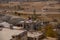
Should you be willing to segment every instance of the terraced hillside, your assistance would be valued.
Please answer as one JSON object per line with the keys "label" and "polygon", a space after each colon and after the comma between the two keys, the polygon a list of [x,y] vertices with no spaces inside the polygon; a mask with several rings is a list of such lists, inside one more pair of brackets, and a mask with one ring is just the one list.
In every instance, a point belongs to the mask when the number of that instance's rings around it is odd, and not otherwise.
{"label": "terraced hillside", "polygon": [[[17,12],[17,14],[21,14],[24,15],[24,18],[26,15],[33,14],[33,11],[35,9],[36,10],[36,14],[40,16],[40,14],[47,14],[48,15],[48,17],[51,17],[52,18],[52,16],[59,19],[60,17],[59,15],[60,15],[60,2],[57,2],[57,1],[46,1],[46,2],[9,2],[8,4],[0,4],[0,9],[5,10],[6,9],[6,13],[7,11],[9,12],[10,11],[10,12]],[[23,10],[20,10],[21,8],[23,8]],[[12,15],[13,13],[11,13]],[[8,10],[10,10],[8,11]],[[58,14],[56,15],[56,14]],[[28,17],[28,16],[27,16]]]}

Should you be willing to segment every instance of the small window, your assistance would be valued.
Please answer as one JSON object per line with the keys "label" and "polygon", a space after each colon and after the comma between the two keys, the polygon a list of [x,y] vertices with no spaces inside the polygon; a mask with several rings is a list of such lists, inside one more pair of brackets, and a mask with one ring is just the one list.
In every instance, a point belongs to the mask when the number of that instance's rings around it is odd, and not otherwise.
{"label": "small window", "polygon": [[15,36],[12,36],[12,38],[15,38]]}
{"label": "small window", "polygon": [[29,37],[28,36],[28,40],[33,40],[33,38]]}
{"label": "small window", "polygon": [[20,16],[19,12],[18,15],[19,16]]}
{"label": "small window", "polygon": [[42,9],[45,10],[46,13],[48,11],[47,7],[46,9]]}

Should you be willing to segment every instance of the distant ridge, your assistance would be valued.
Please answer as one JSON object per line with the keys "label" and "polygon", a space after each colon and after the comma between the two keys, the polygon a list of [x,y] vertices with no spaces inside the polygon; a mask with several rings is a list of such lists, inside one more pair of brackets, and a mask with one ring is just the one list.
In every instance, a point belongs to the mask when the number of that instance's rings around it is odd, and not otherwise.
{"label": "distant ridge", "polygon": [[[44,1],[48,1],[46,0],[0,0],[0,4],[2,2],[7,2],[14,1],[25,2],[35,2]],[[54,0],[56,1],[60,1],[60,0]]]}

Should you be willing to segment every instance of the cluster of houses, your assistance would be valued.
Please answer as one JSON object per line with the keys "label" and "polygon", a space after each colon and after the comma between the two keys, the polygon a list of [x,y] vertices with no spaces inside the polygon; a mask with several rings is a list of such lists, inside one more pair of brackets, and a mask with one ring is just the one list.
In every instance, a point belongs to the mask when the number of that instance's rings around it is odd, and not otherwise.
{"label": "cluster of houses", "polygon": [[[27,20],[21,18],[15,18],[11,16],[8,16],[4,14],[0,14],[0,35],[2,35],[0,37],[2,36],[1,40],[30,40],[31,39],[31,40],[40,40],[40,38],[42,38],[43,37],[43,33],[40,32],[36,32],[34,30],[37,30],[38,28],[37,26],[41,26],[37,24],[40,24],[40,22],[37,21]],[[38,23],[35,22],[38,22]],[[42,25],[41,25],[42,26]],[[33,31],[33,32],[32,32]]]}
{"label": "cluster of houses", "polygon": [[0,28],[1,26],[4,27],[8,27],[6,28],[11,27],[9,28],[14,27],[22,27],[27,30],[39,30],[37,29],[41,26],[43,26],[49,22],[42,22],[39,20],[31,21],[33,20],[28,20],[21,18],[17,18],[3,14],[0,14]]}
{"label": "cluster of houses", "polygon": [[[54,26],[56,25],[55,29],[57,29],[56,31],[57,31],[58,34],[58,40],[59,40],[60,36],[59,37],[60,33],[59,33],[60,31],[59,31],[60,30],[59,27],[60,27],[60,25],[57,25],[58,24],[57,21],[52,21],[52,22],[47,21],[46,23],[45,21],[35,20],[33,21],[32,19],[27,20],[22,18],[11,17],[13,16],[5,15],[5,14],[0,14],[0,32],[2,33],[0,35],[2,34],[2,37],[1,40],[41,40],[44,36],[43,32],[40,31],[36,31],[39,30],[40,28],[45,27],[47,24],[49,24],[49,23],[52,24]],[[21,32],[22,30],[23,32]],[[56,27],[57,27],[57,28]],[[4,33],[5,32],[5,33]],[[5,37],[6,36],[6,37]]]}

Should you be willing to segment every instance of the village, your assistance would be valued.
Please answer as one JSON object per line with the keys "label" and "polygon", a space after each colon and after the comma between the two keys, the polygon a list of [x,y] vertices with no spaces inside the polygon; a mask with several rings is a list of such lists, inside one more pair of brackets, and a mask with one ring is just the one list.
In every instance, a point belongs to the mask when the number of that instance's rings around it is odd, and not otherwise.
{"label": "village", "polygon": [[37,1],[33,2],[29,1],[30,2],[17,2],[19,1],[11,2],[13,1],[5,3],[0,3],[0,40],[60,40],[60,2],[58,1],[45,1],[35,2]]}

